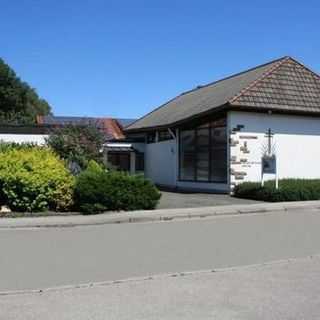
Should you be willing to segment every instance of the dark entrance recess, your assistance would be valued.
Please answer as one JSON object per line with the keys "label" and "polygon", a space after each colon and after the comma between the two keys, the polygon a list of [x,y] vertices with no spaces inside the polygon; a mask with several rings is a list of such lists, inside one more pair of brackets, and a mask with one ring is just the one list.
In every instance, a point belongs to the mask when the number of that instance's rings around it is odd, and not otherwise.
{"label": "dark entrance recess", "polygon": [[109,166],[110,164],[112,168],[119,171],[130,171],[130,154],[128,151],[127,153],[121,152],[108,152],[108,160]]}

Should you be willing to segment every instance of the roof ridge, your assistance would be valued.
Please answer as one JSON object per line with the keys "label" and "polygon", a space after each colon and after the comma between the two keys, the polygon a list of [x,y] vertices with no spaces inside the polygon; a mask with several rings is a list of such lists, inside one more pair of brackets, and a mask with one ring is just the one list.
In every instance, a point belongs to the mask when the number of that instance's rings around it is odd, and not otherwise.
{"label": "roof ridge", "polygon": [[251,68],[245,70],[231,75],[225,77],[215,81],[211,82],[207,84],[202,85],[198,85],[198,86],[194,88],[184,92],[178,96],[190,93],[210,86],[218,83],[232,78],[238,76],[255,70],[275,63],[278,62],[282,61],[282,60],[290,58],[289,56],[283,56],[285,57],[278,58]]}
{"label": "roof ridge", "polygon": [[312,70],[311,68],[307,66],[303,63],[300,62],[294,58],[290,57],[290,59],[296,63],[310,72],[318,79],[320,80],[320,76],[317,72]]}
{"label": "roof ridge", "polygon": [[286,56],[284,57],[274,61],[273,63],[277,63],[276,64],[272,66],[262,74],[262,76],[252,82],[246,87],[240,91],[240,92],[230,99],[229,98],[228,103],[232,104],[233,103],[244,94],[255,86],[260,82],[271,74],[276,70],[284,63],[292,58],[288,56]]}

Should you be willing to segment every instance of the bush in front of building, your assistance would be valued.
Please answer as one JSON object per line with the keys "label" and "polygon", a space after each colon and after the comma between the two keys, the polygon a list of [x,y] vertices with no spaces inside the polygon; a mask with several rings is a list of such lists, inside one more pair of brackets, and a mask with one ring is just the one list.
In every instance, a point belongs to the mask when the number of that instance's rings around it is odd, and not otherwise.
{"label": "bush in front of building", "polygon": [[64,162],[50,149],[45,147],[29,146],[20,146],[17,148],[8,145],[1,148],[0,157],[0,196],[1,204],[9,206],[11,210],[19,212],[32,212],[49,210],[60,211],[64,211],[73,205],[73,196],[74,178],[67,169]]}
{"label": "bush in front of building", "polygon": [[103,133],[99,131],[97,123],[92,123],[85,125],[68,125],[54,129],[51,133],[46,141],[49,147],[53,149],[59,156],[67,162],[70,170],[75,174],[76,174],[87,167],[90,160],[94,160],[102,164],[103,162],[103,152],[102,154],[104,139],[105,139]]}
{"label": "bush in front of building", "polygon": [[77,177],[74,196],[76,209],[85,214],[95,214],[107,211],[118,211],[122,210],[126,211],[154,209],[158,203],[161,195],[157,188],[152,183],[141,176],[132,176],[124,172],[110,171],[106,171],[91,161],[87,169],[81,172]]}
{"label": "bush in front of building", "polygon": [[249,182],[245,182],[236,186],[233,191],[235,197],[257,200],[269,202],[296,201],[320,200],[320,179],[280,179],[279,182],[279,187],[277,190],[275,187],[275,181],[266,181],[263,188],[260,183]]}

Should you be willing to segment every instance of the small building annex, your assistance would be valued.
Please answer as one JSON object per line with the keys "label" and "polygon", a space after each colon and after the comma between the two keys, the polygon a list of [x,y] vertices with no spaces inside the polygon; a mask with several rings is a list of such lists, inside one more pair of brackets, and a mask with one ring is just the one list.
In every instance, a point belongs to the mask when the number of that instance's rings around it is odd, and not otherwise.
{"label": "small building annex", "polygon": [[279,178],[320,178],[319,160],[320,156],[320,76],[291,57],[282,58],[184,93],[166,103],[125,128],[126,138],[134,149],[144,153],[144,174],[158,185],[174,188],[211,191],[216,192],[230,192],[235,184],[245,181],[261,181],[263,157],[269,152],[276,157],[277,174]]}

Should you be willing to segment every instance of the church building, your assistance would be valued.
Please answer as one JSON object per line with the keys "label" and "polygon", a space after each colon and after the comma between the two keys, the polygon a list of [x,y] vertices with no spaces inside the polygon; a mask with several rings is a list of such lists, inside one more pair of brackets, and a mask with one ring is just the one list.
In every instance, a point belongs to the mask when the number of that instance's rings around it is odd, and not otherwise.
{"label": "church building", "polygon": [[[279,59],[181,94],[125,128],[126,142],[116,144],[117,152],[121,153],[121,145],[125,146],[124,151],[131,154],[131,172],[135,171],[135,157],[143,155],[144,163],[144,174],[158,185],[170,188],[229,193],[236,184],[246,181],[261,181],[263,175],[264,179],[285,178],[320,178],[320,76],[289,56]],[[111,142],[106,148],[107,153],[115,149]]]}

